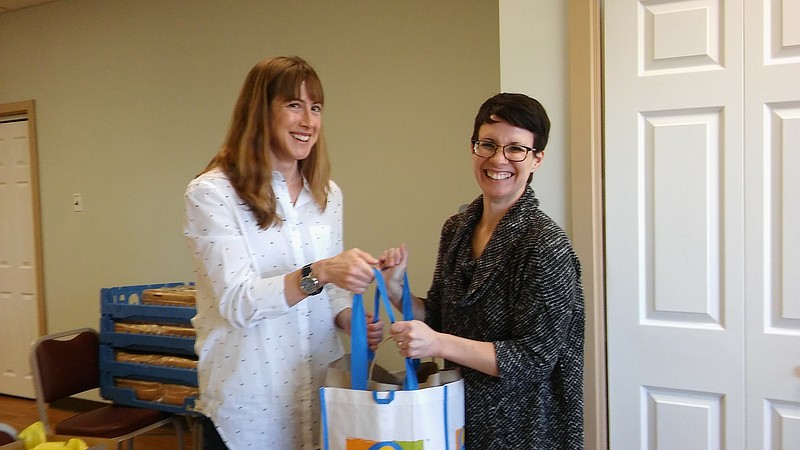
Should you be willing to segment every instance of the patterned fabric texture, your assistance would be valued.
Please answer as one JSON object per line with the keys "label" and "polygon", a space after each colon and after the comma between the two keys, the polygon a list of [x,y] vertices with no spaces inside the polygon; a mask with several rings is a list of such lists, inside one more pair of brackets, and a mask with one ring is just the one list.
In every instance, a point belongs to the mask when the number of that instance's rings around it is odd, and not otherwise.
{"label": "patterned fabric texture", "polygon": [[341,356],[343,351],[334,321],[336,315],[351,304],[350,293],[332,284],[326,285],[322,293],[307,298],[292,307],[287,306],[284,275],[314,261],[334,256],[342,251],[343,196],[339,187],[332,181],[326,209],[321,212],[305,185],[293,205],[285,179],[280,172],[273,172],[272,188],[276,195],[277,213],[284,219],[281,225],[260,229],[248,206],[240,198],[225,174],[216,169],[190,181],[185,194],[186,221],[184,231],[193,254],[197,280],[197,315],[191,320],[197,332],[198,380],[201,396],[196,406],[212,420],[228,449],[315,449],[319,447],[319,389],[324,381],[328,364]]}
{"label": "patterned fabric texture", "polygon": [[525,449],[583,449],[583,357],[585,314],[578,259],[565,232],[542,211],[532,189],[528,186],[522,196],[501,220],[480,257],[475,261],[471,256],[472,235],[483,209],[482,197],[478,197],[466,210],[449,218],[443,226],[434,278],[426,302],[426,322],[436,330],[470,339],[494,343],[499,371],[498,378],[461,366],[466,386],[466,448],[474,450]]}

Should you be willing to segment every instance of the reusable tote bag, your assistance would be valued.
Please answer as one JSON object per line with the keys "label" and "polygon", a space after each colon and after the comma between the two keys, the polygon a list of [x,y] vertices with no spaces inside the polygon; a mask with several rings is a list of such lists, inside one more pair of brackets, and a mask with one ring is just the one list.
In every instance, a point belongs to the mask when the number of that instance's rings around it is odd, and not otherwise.
{"label": "reusable tote bag", "polygon": [[[420,388],[416,371],[418,361],[406,358],[402,384],[398,379],[396,387],[390,383],[375,384],[369,381],[369,362],[373,356],[368,349],[363,299],[358,293],[353,299],[351,342],[351,354],[344,357],[344,363],[349,359],[350,381],[342,383],[340,377],[329,378],[320,390],[322,414],[322,441],[324,450],[381,450],[385,449],[410,450],[464,450],[464,384],[459,375],[454,381],[451,374],[442,374],[442,378],[432,377],[428,379],[442,380],[440,385]],[[379,305],[382,299],[391,323],[395,321],[381,273],[376,270],[375,317],[378,317]],[[403,312],[406,319],[412,318],[410,294],[406,277],[403,295]],[[330,365],[338,375],[343,369],[342,361],[336,361]],[[370,390],[370,386],[381,386],[381,390]],[[440,383],[430,382],[423,385]]]}

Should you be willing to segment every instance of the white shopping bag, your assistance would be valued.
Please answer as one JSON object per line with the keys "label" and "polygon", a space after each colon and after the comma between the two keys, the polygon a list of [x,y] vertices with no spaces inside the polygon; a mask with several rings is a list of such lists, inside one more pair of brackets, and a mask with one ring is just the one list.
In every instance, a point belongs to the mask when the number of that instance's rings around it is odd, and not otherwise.
{"label": "white shopping bag", "polygon": [[[360,295],[355,295],[353,302],[353,321],[351,333],[351,354],[331,364],[325,386],[320,389],[322,414],[322,441],[324,450],[374,450],[391,449],[414,450],[464,450],[464,382],[457,370],[442,370],[428,377],[428,381],[419,385],[415,369],[419,361],[406,359],[406,371],[398,375],[405,380],[401,386],[378,384],[368,378],[368,361],[371,355],[367,347],[363,300]],[[394,319],[380,272],[376,270],[376,318],[381,296],[393,323]],[[406,278],[403,299],[404,316],[410,318],[410,297]],[[350,368],[350,380],[343,380],[342,373]]]}
{"label": "white shopping bag", "polygon": [[390,449],[415,450],[459,450],[464,448],[464,391],[463,378],[445,385],[414,390],[372,391],[330,387],[321,387],[322,405],[322,426],[323,450],[367,450]]}

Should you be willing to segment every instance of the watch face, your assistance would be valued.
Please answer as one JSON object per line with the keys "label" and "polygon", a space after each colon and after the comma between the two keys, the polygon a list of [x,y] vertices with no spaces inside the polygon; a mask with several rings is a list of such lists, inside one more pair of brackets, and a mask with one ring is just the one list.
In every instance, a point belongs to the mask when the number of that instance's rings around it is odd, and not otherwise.
{"label": "watch face", "polygon": [[318,289],[318,281],[314,278],[306,276],[306,277],[301,278],[300,283],[301,290],[305,293],[311,295],[315,293]]}

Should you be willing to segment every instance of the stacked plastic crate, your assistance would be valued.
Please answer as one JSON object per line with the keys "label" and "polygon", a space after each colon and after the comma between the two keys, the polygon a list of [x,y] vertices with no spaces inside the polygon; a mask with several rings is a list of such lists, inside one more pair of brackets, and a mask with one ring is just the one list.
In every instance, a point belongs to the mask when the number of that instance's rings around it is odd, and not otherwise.
{"label": "stacked plastic crate", "polygon": [[194,286],[182,283],[168,283],[107,288],[101,289],[100,360],[101,382],[101,397],[119,404],[151,408],[182,414],[192,414],[197,394],[197,360],[194,350],[195,334],[190,322],[196,311],[194,300]]}

